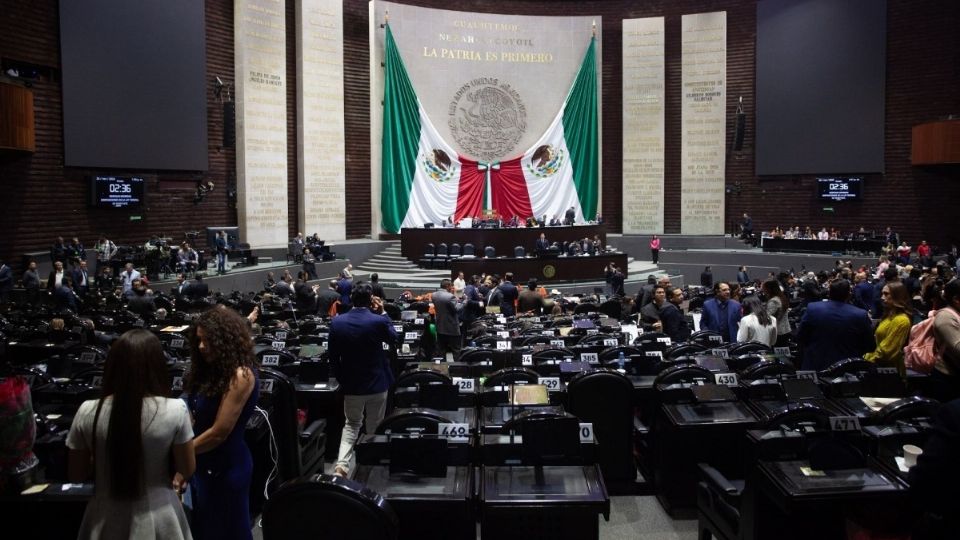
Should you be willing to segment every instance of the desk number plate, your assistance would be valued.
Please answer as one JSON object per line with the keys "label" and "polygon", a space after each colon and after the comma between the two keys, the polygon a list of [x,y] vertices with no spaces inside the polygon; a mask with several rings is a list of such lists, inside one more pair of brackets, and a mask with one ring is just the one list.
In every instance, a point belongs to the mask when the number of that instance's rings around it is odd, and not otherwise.
{"label": "desk number plate", "polygon": [[581,353],[580,358],[581,362],[595,363],[599,362],[597,353]]}
{"label": "desk number plate", "polygon": [[580,432],[579,434],[581,443],[595,443],[594,432],[592,423],[580,423]]}
{"label": "desk number plate", "polygon": [[729,358],[729,351],[726,349],[720,348],[716,348],[711,350],[711,355],[726,359],[727,358]]}
{"label": "desk number plate", "polygon": [[712,342],[720,343],[724,342],[722,336],[718,335],[708,335],[708,340]]}
{"label": "desk number plate", "polygon": [[83,352],[80,356],[80,362],[85,363],[94,363],[96,359],[96,353],[92,352]]}
{"label": "desk number plate", "polygon": [[274,341],[270,344],[272,348],[278,350],[284,350],[285,348],[285,342],[283,341]]}
{"label": "desk number plate", "polygon": [[510,339],[510,335],[509,331],[497,331],[497,336],[504,339]]}
{"label": "desk number plate", "polygon": [[898,371],[897,368],[891,367],[877,367],[875,372],[879,375],[898,375]]}
{"label": "desk number plate", "polygon": [[671,338],[667,337],[658,337],[657,340],[658,343],[663,343],[667,346],[669,347],[672,343]]}
{"label": "desk number plate", "polygon": [[414,322],[415,325],[424,325],[424,319],[422,318],[416,318]]}
{"label": "desk number plate", "polygon": [[790,358],[791,356],[790,347],[774,347],[774,355],[779,358]]}
{"label": "desk number plate", "polygon": [[287,332],[283,331],[279,332],[275,332],[275,336],[277,340],[286,340],[287,338]]}
{"label": "desk number plate", "polygon": [[469,437],[470,432],[468,423],[439,423],[438,425],[437,432],[438,436],[450,439],[464,439]]}
{"label": "desk number plate", "polygon": [[532,366],[533,364],[532,354],[522,354],[521,359],[521,365],[524,366]]}
{"label": "desk number plate", "polygon": [[615,347],[618,345],[618,341],[615,339],[604,339],[603,341],[603,345],[607,347]]}
{"label": "desk number plate", "polygon": [[175,339],[170,342],[170,347],[174,349],[182,349],[184,346],[184,340],[182,339]]}
{"label": "desk number plate", "polygon": [[497,341],[496,345],[496,349],[499,350],[510,350],[511,348],[511,342],[509,341]]}
{"label": "desk number plate", "polygon": [[453,382],[457,387],[459,392],[475,392],[475,380],[472,378],[464,378],[454,377]]}
{"label": "desk number plate", "polygon": [[662,351],[658,351],[654,350],[656,351],[646,351],[645,354],[646,357],[652,357],[663,358],[663,353]]}
{"label": "desk number plate", "polygon": [[800,370],[796,372],[796,378],[799,379],[812,380],[810,381],[817,382],[818,380],[817,373],[813,370]]}
{"label": "desk number plate", "polygon": [[550,340],[550,345],[554,347],[558,347],[562,348],[566,345],[565,344],[564,340],[560,339],[561,340]]}
{"label": "desk number plate", "polygon": [[275,380],[271,379],[261,379],[259,391],[262,393],[266,393],[269,394],[273,392]]}
{"label": "desk number plate", "polygon": [[737,373],[716,373],[715,376],[715,381],[717,385],[734,386],[738,385]]}
{"label": "desk number plate", "polygon": [[261,364],[264,366],[279,366],[279,355],[264,355],[262,358]]}
{"label": "desk number plate", "polygon": [[418,337],[418,333],[416,332],[406,332],[404,336],[404,340],[407,341],[415,341]]}
{"label": "desk number plate", "polygon": [[855,416],[835,416],[830,418],[831,431],[860,431],[860,426],[859,419]]}
{"label": "desk number plate", "polygon": [[595,335],[599,333],[600,332],[596,329],[595,328],[591,329],[587,329],[586,331],[586,335]]}
{"label": "desk number plate", "polygon": [[561,389],[560,383],[560,379],[557,377],[538,377],[538,384],[545,386],[549,392],[558,391]]}

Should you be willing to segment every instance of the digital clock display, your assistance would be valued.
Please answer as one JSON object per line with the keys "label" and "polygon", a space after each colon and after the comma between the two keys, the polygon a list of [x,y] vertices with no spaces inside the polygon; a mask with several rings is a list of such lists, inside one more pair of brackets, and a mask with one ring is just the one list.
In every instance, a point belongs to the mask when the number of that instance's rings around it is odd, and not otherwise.
{"label": "digital clock display", "polygon": [[92,178],[92,202],[94,206],[118,208],[138,207],[142,205],[144,190],[144,182],[142,177],[97,176]]}

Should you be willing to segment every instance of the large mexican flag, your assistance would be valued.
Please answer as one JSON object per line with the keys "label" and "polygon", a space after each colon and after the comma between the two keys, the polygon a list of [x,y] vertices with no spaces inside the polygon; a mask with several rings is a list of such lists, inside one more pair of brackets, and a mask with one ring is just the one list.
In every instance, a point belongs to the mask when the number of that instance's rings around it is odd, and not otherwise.
{"label": "large mexican flag", "polygon": [[381,196],[382,226],[385,231],[395,233],[403,228],[478,215],[482,210],[488,166],[492,207],[503,217],[558,216],[562,219],[567,209],[574,207],[578,221],[595,218],[597,202],[597,99],[594,38],[590,43],[572,88],[563,106],[547,131],[535,145],[521,156],[497,164],[487,165],[457,154],[440,136],[423,109],[409,78],[388,23],[386,30]]}

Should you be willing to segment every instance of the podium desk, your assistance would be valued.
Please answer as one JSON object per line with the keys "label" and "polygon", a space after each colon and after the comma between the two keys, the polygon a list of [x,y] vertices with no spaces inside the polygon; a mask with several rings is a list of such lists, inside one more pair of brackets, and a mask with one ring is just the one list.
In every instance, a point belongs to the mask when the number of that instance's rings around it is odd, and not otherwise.
{"label": "podium desk", "polygon": [[515,466],[483,467],[481,475],[480,507],[482,540],[590,540],[599,538],[599,514],[609,520],[610,502],[598,465],[585,466],[542,466],[542,478],[538,478],[536,468],[531,466]]}
{"label": "podium desk", "polygon": [[902,510],[909,507],[909,493],[907,485],[876,462],[869,458],[864,468],[821,471],[811,471],[807,460],[781,461],[761,461],[752,474],[751,481],[755,489],[745,491],[741,527],[743,539],[846,539],[846,520],[852,515],[860,516],[860,521],[881,527],[909,523]]}
{"label": "podium desk", "polygon": [[654,446],[654,480],[658,500],[666,511],[672,514],[676,509],[696,507],[696,484],[699,478],[697,463],[704,462],[735,477],[743,477],[741,457],[746,446],[745,432],[756,425],[757,419],[745,404],[738,401],[664,404],[657,418]]}
{"label": "podium desk", "polygon": [[606,226],[597,224],[586,224],[570,226],[520,228],[401,228],[401,255],[415,262],[423,256],[426,245],[431,243],[438,247],[442,242],[450,245],[457,243],[463,245],[470,243],[474,245],[476,256],[483,256],[485,246],[493,246],[499,255],[513,254],[515,246],[523,246],[528,253],[532,253],[541,233],[544,233],[550,242],[576,241],[586,238],[600,237],[601,243],[606,244]]}
{"label": "podium desk", "polygon": [[472,540],[476,538],[476,521],[473,510],[474,476],[470,466],[448,466],[445,478],[418,477],[407,475],[390,475],[389,466],[379,465],[359,465],[354,478],[385,498],[399,519],[399,540]]}

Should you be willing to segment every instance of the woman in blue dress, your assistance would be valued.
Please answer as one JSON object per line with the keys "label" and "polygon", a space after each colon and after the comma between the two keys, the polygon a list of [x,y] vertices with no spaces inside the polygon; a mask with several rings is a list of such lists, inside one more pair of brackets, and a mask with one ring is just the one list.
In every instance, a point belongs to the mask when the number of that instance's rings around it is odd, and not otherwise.
{"label": "woman in blue dress", "polygon": [[191,483],[193,499],[193,535],[198,540],[224,539],[237,540],[251,538],[249,499],[252,470],[252,457],[244,439],[245,426],[258,401],[257,368],[247,319],[225,306],[217,306],[202,314],[191,329],[191,367],[185,378],[185,389],[188,394],[188,405],[194,416],[194,432],[198,434],[194,441],[198,468]]}

